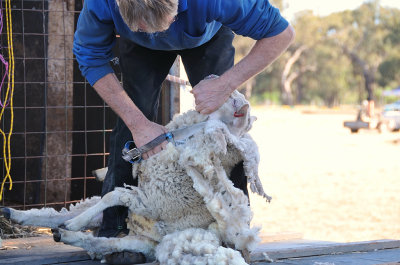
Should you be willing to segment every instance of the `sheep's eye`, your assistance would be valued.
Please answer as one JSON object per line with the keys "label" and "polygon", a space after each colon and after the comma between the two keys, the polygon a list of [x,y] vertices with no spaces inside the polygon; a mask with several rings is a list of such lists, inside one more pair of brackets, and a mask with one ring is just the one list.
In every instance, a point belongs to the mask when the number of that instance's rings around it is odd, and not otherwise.
{"label": "sheep's eye", "polygon": [[236,109],[237,104],[237,100],[235,98],[233,101],[233,107],[235,107]]}

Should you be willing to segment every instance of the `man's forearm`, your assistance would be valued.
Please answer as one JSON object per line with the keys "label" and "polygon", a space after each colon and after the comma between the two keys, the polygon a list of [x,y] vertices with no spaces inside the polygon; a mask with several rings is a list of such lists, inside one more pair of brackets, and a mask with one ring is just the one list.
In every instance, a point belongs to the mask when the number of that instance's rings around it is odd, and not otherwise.
{"label": "man's forearm", "polygon": [[220,77],[232,88],[232,91],[237,88],[242,84],[253,76],[259,73],[278,58],[288,47],[294,39],[294,31],[292,27],[288,26],[283,32],[273,37],[258,40],[248,54],[232,68]]}
{"label": "man's forearm", "polygon": [[110,73],[105,76],[97,81],[93,86],[97,92],[101,97],[114,111],[124,122],[131,131],[133,132],[140,129],[145,126],[148,121],[147,119],[129,97],[122,87],[119,81],[115,75]]}
{"label": "man's forearm", "polygon": [[[148,120],[130,98],[120,84],[119,81],[114,74],[108,74],[95,83],[94,87],[97,92],[102,98],[116,113],[124,122],[131,132],[136,146],[140,147],[162,134],[166,132],[166,128]],[[144,154],[141,156],[145,159],[161,151],[166,144],[166,142],[163,143]]]}
{"label": "man's forearm", "polygon": [[221,106],[227,99],[231,93],[247,80],[261,71],[269,65],[285,51],[292,41],[294,37],[294,33],[293,28],[290,26],[277,36],[258,40],[249,53],[238,63],[218,78],[206,80],[203,80],[193,88],[192,92],[195,98],[196,110],[203,114],[210,114]]}

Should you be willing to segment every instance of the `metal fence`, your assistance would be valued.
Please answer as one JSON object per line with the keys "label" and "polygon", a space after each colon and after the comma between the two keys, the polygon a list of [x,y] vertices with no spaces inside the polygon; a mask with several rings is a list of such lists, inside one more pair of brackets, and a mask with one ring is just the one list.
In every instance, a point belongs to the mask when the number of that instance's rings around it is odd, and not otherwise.
{"label": "metal fence", "polygon": [[[25,208],[44,206],[60,207],[98,193],[101,185],[90,175],[92,170],[106,166],[108,137],[115,120],[115,115],[104,103],[81,75],[72,52],[73,35],[79,11],[82,7],[82,0],[24,0],[22,1],[11,1],[15,66],[14,125],[11,143],[11,149],[13,188],[10,192],[6,183],[2,204],[18,208]],[[5,110],[1,125],[4,132],[8,132],[12,112],[8,106]],[[8,60],[6,33],[4,29],[1,35],[1,52]],[[2,157],[2,172],[5,177],[5,168]],[[4,99],[5,88],[1,92]],[[115,66],[117,74],[119,68]],[[6,70],[2,67],[2,74]]]}
{"label": "metal fence", "polygon": [[[106,166],[108,151],[108,138],[117,117],[81,75],[76,61],[72,53],[73,35],[78,17],[83,5],[83,0],[12,0],[11,5],[15,62],[14,117],[14,126],[11,141],[11,174],[13,181],[13,190],[8,190],[8,180],[4,189],[3,198],[0,205],[26,209],[45,206],[60,208],[84,198],[100,193],[101,185],[92,176],[92,170]],[[179,112],[179,107],[171,111],[171,105],[179,99],[179,86],[164,82],[159,122],[166,123],[174,113]],[[11,117],[11,107],[6,106],[0,125],[2,130],[8,135]],[[0,38],[0,52],[8,61],[7,33],[4,26]],[[6,173],[3,154],[1,150],[0,161],[1,182],[4,178]],[[116,59],[112,64],[118,78],[122,79]],[[3,15],[6,0],[1,0]],[[6,69],[3,64],[0,74],[4,75]],[[118,41],[113,54],[118,55]],[[3,100],[5,96],[5,88],[0,92]],[[0,148],[4,143],[3,137],[0,137]],[[6,81],[3,87],[7,87]]]}

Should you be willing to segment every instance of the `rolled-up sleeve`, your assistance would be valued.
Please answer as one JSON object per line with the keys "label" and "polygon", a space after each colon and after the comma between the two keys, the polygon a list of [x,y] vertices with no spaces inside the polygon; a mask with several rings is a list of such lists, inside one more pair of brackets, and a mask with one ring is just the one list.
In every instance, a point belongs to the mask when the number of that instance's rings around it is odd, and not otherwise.
{"label": "rolled-up sleeve", "polygon": [[230,28],[237,34],[250,37],[257,40],[268,37],[271,37],[277,35],[286,29],[289,24],[287,20],[282,17],[279,10],[270,4],[269,0],[208,0],[215,6],[210,9],[211,17],[217,21]]}
{"label": "rolled-up sleeve", "polygon": [[109,62],[113,57],[112,50],[115,43],[114,25],[109,11],[107,2],[104,0],[86,0],[78,20],[77,29],[74,36],[73,50],[79,65],[82,74],[92,86],[100,79],[109,73],[113,72]]}

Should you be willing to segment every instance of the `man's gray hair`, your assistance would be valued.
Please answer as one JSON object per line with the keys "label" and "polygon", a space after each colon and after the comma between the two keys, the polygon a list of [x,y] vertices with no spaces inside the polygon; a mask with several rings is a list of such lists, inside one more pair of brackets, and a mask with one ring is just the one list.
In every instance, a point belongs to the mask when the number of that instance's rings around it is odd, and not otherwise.
{"label": "man's gray hair", "polygon": [[171,19],[177,15],[178,0],[116,0],[122,17],[125,22],[132,31],[140,31],[139,25],[142,24],[146,25],[146,32],[154,32],[163,31],[168,29],[172,21],[167,19],[171,17]]}

